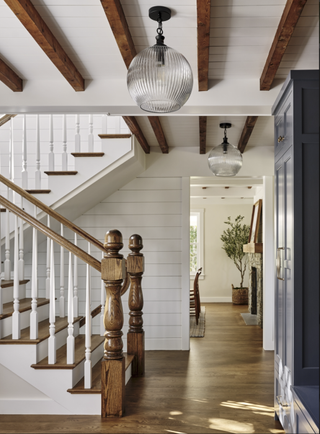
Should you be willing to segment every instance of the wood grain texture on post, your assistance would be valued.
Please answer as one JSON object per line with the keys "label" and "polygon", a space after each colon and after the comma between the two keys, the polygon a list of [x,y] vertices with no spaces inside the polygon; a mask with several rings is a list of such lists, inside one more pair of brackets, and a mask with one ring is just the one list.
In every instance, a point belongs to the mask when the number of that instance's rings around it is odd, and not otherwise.
{"label": "wood grain texture on post", "polygon": [[104,282],[106,291],[106,301],[104,315],[105,336],[104,353],[104,358],[108,360],[121,359],[123,355],[122,329],[123,325],[123,313],[121,297],[121,288],[123,279],[125,275],[123,256],[118,252],[123,246],[121,233],[117,230],[111,230],[106,233],[104,246],[106,250],[105,256],[101,262],[101,277]]}
{"label": "wood grain texture on post", "polygon": [[143,247],[141,235],[135,235],[130,236],[129,243],[129,249],[133,252],[128,255],[127,262],[127,270],[130,276],[131,283],[128,301],[129,311],[129,330],[127,336],[127,348],[128,354],[134,354],[135,358],[132,365],[132,376],[140,376],[144,375],[144,368],[145,364],[144,357],[144,335],[142,314],[143,302],[143,296],[141,284],[142,276],[144,269],[144,259],[143,254],[139,252]]}

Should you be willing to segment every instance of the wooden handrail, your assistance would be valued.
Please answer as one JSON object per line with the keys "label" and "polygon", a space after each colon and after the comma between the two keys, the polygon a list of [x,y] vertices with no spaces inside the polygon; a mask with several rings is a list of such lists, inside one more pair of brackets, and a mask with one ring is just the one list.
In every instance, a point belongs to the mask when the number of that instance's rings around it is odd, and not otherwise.
{"label": "wooden handrail", "polygon": [[54,241],[78,257],[101,273],[101,262],[96,259],[80,248],[76,246],[68,240],[63,237],[52,230],[26,212],[9,201],[0,195],[0,204],[13,213]]}
{"label": "wooden handrail", "polygon": [[105,251],[103,243],[98,240],[85,231],[80,228],[45,204],[31,194],[30,194],[23,189],[12,182],[0,174],[0,182],[1,182],[19,194],[33,204],[70,229],[75,232],[94,245],[100,249],[100,250]]}

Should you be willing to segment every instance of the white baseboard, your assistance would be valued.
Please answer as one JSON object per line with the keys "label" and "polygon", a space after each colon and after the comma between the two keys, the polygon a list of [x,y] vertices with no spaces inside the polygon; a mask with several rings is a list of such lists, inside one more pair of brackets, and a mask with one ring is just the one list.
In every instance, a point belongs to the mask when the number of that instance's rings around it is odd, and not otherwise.
{"label": "white baseboard", "polygon": [[232,303],[232,298],[231,296],[229,297],[201,297],[201,302],[204,303]]}

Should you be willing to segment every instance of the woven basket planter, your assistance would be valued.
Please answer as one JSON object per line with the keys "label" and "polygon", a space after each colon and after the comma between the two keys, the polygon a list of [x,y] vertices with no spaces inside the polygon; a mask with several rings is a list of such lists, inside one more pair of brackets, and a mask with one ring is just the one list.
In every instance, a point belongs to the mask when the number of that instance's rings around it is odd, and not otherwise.
{"label": "woven basket planter", "polygon": [[247,305],[248,303],[248,288],[234,288],[233,284],[232,286],[232,303],[238,305]]}

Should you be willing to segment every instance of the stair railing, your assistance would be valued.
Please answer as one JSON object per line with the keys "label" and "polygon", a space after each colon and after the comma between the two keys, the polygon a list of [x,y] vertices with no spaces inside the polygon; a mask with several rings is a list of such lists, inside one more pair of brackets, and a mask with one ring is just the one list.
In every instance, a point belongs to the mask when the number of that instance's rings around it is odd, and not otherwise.
{"label": "stair railing", "polygon": [[[75,242],[79,234],[88,241],[88,253],[47,226],[7,199],[0,195],[0,205],[15,216],[14,261],[14,311],[12,317],[12,339],[20,339],[20,331],[18,253],[18,217],[33,227],[33,247],[31,321],[30,325],[31,339],[37,339],[37,286],[36,282],[37,272],[37,236],[35,232],[39,231],[50,239],[50,293],[49,318],[48,364],[56,364],[55,313],[55,279],[54,242],[69,251],[68,312],[67,363],[73,364],[75,355],[73,321],[76,307],[72,271],[72,255],[83,260],[87,264],[86,281],[85,332],[85,348],[84,381],[85,388],[91,389],[92,373],[91,350],[91,266],[100,273],[105,286],[106,298],[104,313],[105,344],[104,361],[104,367],[102,371],[102,416],[119,416],[123,415],[125,378],[122,337],[123,315],[121,296],[128,288],[131,280],[131,286],[129,296],[129,303],[130,314],[128,338],[128,354],[134,355],[133,375],[144,375],[144,336],[142,316],[143,299],[141,287],[141,279],[144,265],[143,256],[140,252],[142,248],[142,238],[138,235],[130,236],[129,247],[132,252],[126,261],[119,252],[123,245],[121,232],[115,230],[107,232],[104,245],[99,241],[22,189],[1,175],[0,181],[15,192],[35,205],[35,216],[37,206],[75,232]],[[91,243],[102,250],[104,254],[102,262],[90,255]],[[116,400],[110,390],[118,390]]]}

